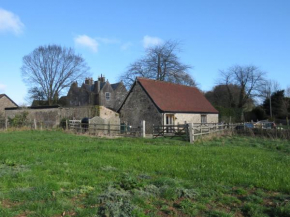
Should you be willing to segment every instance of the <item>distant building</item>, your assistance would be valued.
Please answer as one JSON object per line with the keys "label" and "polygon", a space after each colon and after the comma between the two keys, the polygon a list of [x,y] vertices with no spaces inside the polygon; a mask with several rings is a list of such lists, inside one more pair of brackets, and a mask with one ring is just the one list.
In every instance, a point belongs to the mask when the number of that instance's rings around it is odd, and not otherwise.
{"label": "distant building", "polygon": [[127,91],[122,81],[117,83],[111,84],[107,81],[105,81],[105,77],[101,76],[96,82],[91,78],[86,78],[84,83],[79,87],[76,81],[71,86],[68,92],[67,96],[59,98],[59,104],[63,106],[76,106],[97,105],[104,106],[113,110],[117,110],[120,106],[122,102],[126,97]]}
{"label": "distant building", "polygon": [[159,81],[143,78],[137,78],[130,90],[126,98],[120,107],[118,111],[120,114],[121,122],[126,122],[134,127],[140,126],[140,121],[145,120],[146,124],[146,132],[148,133],[152,132],[152,125],[172,125],[188,123],[218,123],[218,112],[197,88],[167,82]]}
{"label": "distant building", "polygon": [[5,108],[9,108],[13,107],[16,108],[19,106],[5,94],[0,94],[0,116],[3,115],[4,115]]}

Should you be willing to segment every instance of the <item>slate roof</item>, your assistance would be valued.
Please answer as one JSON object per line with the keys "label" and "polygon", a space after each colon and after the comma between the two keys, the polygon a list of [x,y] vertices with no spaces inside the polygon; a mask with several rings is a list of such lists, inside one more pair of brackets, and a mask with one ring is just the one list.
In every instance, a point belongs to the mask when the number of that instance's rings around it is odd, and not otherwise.
{"label": "slate roof", "polygon": [[111,87],[113,88],[113,91],[114,89],[115,91],[121,82],[116,83],[112,84],[111,83]]}
{"label": "slate roof", "polygon": [[84,84],[85,89],[89,92],[92,92],[94,87],[94,85]]}
{"label": "slate roof", "polygon": [[143,89],[151,99],[156,106],[163,112],[171,112],[192,113],[218,113],[218,112],[205,97],[197,88],[167,82],[159,81],[143,78],[137,78],[137,80]]}
{"label": "slate roof", "polygon": [[106,82],[100,82],[100,89],[101,91],[104,86],[105,86]]}
{"label": "slate roof", "polygon": [[[87,84],[83,84],[84,88],[89,92],[93,92],[94,90],[94,84],[91,85]],[[121,82],[117,82],[119,83],[110,84],[114,91],[115,90],[116,90],[119,85]],[[105,86],[106,82],[100,82],[100,89],[101,91],[104,86]]]}

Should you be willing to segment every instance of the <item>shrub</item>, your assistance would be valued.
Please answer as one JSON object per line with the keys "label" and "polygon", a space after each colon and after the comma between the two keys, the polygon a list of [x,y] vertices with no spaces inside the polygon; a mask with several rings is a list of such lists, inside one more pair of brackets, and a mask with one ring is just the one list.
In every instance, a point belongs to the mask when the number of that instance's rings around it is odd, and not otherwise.
{"label": "shrub", "polygon": [[8,121],[11,127],[20,127],[25,126],[28,122],[28,121],[27,117],[29,113],[26,111],[23,112],[19,114],[16,114],[14,118],[10,118],[9,116]]}

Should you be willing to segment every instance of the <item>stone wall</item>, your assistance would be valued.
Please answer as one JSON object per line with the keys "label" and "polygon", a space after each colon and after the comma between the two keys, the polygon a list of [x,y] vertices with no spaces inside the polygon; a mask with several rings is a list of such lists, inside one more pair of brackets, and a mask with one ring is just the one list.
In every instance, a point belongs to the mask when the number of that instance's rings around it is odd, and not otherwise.
{"label": "stone wall", "polygon": [[158,125],[162,124],[162,114],[158,111],[156,107],[147,95],[139,84],[140,83],[136,83],[130,94],[129,94],[127,99],[120,110],[120,116],[121,122],[124,122],[130,125],[134,128],[138,127],[141,125],[141,121],[145,119],[146,129],[146,133],[152,133],[152,128],[153,124]]}
{"label": "stone wall", "polygon": [[114,92],[115,92],[115,102],[114,109],[117,110],[118,110],[121,105],[123,102],[127,94],[127,90],[125,86],[124,86],[122,82],[122,85],[120,85],[116,88]]}
{"label": "stone wall", "polygon": [[120,124],[120,121],[119,114],[114,111],[102,106],[100,106],[101,109],[99,111],[99,117],[104,118],[102,119],[106,119],[110,120],[109,119],[113,121],[112,123],[116,124]]}
{"label": "stone wall", "polygon": [[[114,91],[109,83],[107,82],[101,90],[100,89],[99,96],[99,105],[102,105],[106,107],[114,109],[115,99],[115,95]],[[105,92],[110,93],[110,98],[108,99],[106,99],[105,93],[107,93]]]}
{"label": "stone wall", "polygon": [[12,102],[11,101],[11,100],[4,95],[4,97],[3,95],[0,99],[0,117],[3,116],[4,116],[5,110],[5,108],[14,107],[18,107]]}
{"label": "stone wall", "polygon": [[14,118],[16,114],[20,114],[24,112],[28,112],[28,120],[32,122],[34,119],[38,122],[42,122],[45,125],[51,127],[55,127],[59,125],[60,121],[64,118],[80,120],[85,117],[91,118],[97,116],[102,118],[109,119],[113,122],[113,120],[116,122],[120,121],[118,113],[115,112],[102,106],[85,106],[81,107],[67,107],[51,108],[37,109],[21,108],[13,110],[6,110],[5,113],[6,118],[11,117],[9,118]]}
{"label": "stone wall", "polygon": [[[174,124],[184,124],[185,122],[188,123],[201,123],[201,114],[196,114],[180,113],[175,113],[174,116],[175,117]],[[207,115],[207,123],[218,123],[218,114],[202,114],[203,115]],[[166,118],[164,118],[164,123],[165,125]],[[163,114],[165,115],[167,114]],[[163,116],[165,117],[167,116]]]}
{"label": "stone wall", "polygon": [[120,133],[120,119],[115,116],[109,117],[110,116],[107,116],[103,117],[93,117],[93,118],[89,120],[89,128],[90,132],[95,134],[102,135],[116,135]]}

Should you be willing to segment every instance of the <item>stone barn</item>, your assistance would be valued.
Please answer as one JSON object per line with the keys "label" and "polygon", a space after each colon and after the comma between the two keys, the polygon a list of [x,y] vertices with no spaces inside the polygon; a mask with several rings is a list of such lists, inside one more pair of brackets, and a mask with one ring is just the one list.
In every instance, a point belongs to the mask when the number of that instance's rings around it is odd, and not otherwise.
{"label": "stone barn", "polygon": [[0,94],[0,117],[3,116],[4,116],[5,108],[16,108],[19,106],[5,94]]}
{"label": "stone barn", "polygon": [[167,82],[159,81],[143,78],[137,78],[118,111],[120,115],[121,122],[125,122],[134,127],[140,126],[140,122],[145,119],[146,123],[146,133],[152,133],[152,125],[174,125],[188,123],[218,123],[218,112],[197,88]]}

